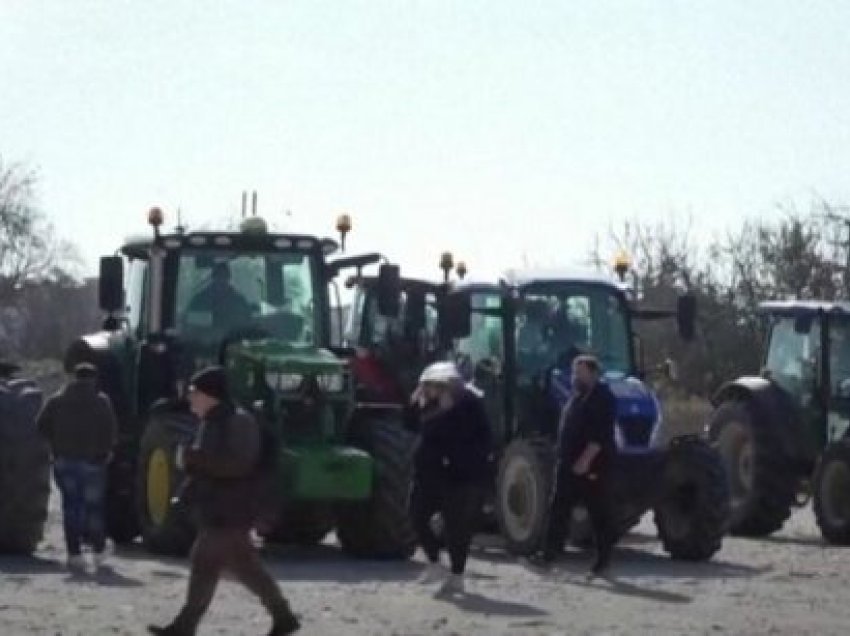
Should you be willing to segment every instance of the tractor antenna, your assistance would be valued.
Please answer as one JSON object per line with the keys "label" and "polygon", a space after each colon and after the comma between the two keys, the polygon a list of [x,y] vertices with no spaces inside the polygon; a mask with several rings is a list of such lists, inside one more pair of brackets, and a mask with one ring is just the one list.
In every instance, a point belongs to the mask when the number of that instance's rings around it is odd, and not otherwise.
{"label": "tractor antenna", "polygon": [[242,194],[241,209],[241,213],[243,220],[246,216],[247,208],[247,191],[243,190]]}
{"label": "tractor antenna", "polygon": [[255,189],[252,193],[252,216],[256,216],[257,212],[257,192]]}
{"label": "tractor antenna", "polygon": [[182,223],[182,210],[178,205],[177,212],[177,220],[176,233],[181,235],[184,233],[185,229]]}

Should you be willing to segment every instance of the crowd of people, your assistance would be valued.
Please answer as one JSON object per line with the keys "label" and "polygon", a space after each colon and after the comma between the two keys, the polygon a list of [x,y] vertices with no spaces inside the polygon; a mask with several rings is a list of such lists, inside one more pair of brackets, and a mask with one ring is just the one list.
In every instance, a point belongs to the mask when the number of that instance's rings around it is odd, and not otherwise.
{"label": "crowd of people", "polygon": [[[224,368],[213,366],[200,371],[190,380],[188,402],[200,425],[191,445],[179,453],[180,466],[188,477],[181,490],[195,512],[198,532],[191,554],[191,569],[186,600],[173,621],[166,626],[149,626],[150,633],[165,636],[185,636],[194,634],[214,595],[220,577],[227,571],[258,597],[273,619],[270,636],[296,633],[300,624],[272,576],[264,569],[250,536],[258,516],[258,464],[261,458],[261,429],[255,418],[232,400]],[[418,435],[409,505],[410,518],[427,561],[420,583],[438,586],[441,594],[463,594],[467,559],[484,498],[495,468],[492,431],[479,389],[466,383],[453,362],[438,362],[425,369],[410,400],[408,422]],[[84,569],[83,546],[90,545],[96,568],[105,565],[104,503],[107,469],[116,441],[117,422],[108,398],[97,390],[97,369],[88,363],[78,364],[65,388],[47,401],[36,423],[52,449],[55,479],[60,493],[69,568]],[[545,540],[533,561],[544,568],[562,552],[572,507],[582,503],[590,512],[597,554],[591,571],[594,576],[608,570],[615,538],[609,512],[608,473],[615,448],[614,437],[615,400],[608,386],[602,381],[599,362],[591,356],[578,356],[573,363],[574,394],[562,413],[556,450],[557,458]],[[448,570],[441,563],[442,545],[448,553]],[[442,518],[442,537],[435,530],[434,518]]]}

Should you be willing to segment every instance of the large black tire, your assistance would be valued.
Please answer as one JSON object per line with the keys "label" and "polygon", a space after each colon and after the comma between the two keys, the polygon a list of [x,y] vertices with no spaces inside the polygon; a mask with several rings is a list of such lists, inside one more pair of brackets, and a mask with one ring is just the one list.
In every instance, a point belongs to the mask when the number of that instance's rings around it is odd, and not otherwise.
{"label": "large black tire", "polygon": [[136,483],[136,472],[135,453],[130,445],[119,445],[115,451],[114,457],[108,468],[108,475],[106,495],[105,518],[107,534],[116,544],[129,544],[139,535],[140,529],[137,512],[135,491]]}
{"label": "large black tire", "polygon": [[516,555],[528,555],[539,549],[544,541],[547,527],[549,501],[551,492],[554,466],[554,454],[551,441],[543,438],[533,439],[518,439],[509,444],[504,451],[499,466],[496,486],[495,509],[499,530],[505,541],[507,550]]}
{"label": "large black tire", "polygon": [[721,548],[723,537],[728,531],[731,511],[730,491],[723,461],[718,452],[706,443],[696,438],[688,438],[680,440],[674,440],[667,452],[664,464],[660,498],[654,509],[655,523],[665,551],[675,559],[693,561],[707,561]]}
{"label": "large black tire", "polygon": [[176,416],[157,414],[152,416],[142,438],[138,458],[136,493],[137,512],[143,540],[145,547],[153,553],[175,556],[183,556],[187,554],[194,540],[196,529],[189,510],[183,500],[175,502],[184,478],[175,463],[176,453],[179,437],[170,423],[176,421]]}
{"label": "large black tire", "polygon": [[816,469],[813,482],[813,503],[816,520],[823,536],[829,543],[837,545],[850,545],[850,440],[845,439],[829,444],[825,449]]}
{"label": "large black tire", "polygon": [[18,383],[12,386],[0,387],[0,553],[13,554],[32,554],[42,539],[47,518],[50,492],[50,460],[48,446],[36,429],[35,419],[42,402],[42,394],[29,383]]}
{"label": "large black tire", "polygon": [[404,429],[401,421],[395,418],[383,417],[361,422],[354,441],[358,446],[372,454],[375,467],[372,497],[366,502],[341,504],[337,510],[337,535],[343,550],[350,555],[362,558],[393,559],[406,559],[411,557],[416,547],[416,539],[407,509],[408,499],[412,481],[413,457],[415,438],[411,433]]}
{"label": "large black tire", "polygon": [[333,517],[325,506],[305,503],[295,503],[287,505],[281,511],[274,527],[269,531],[262,534],[267,543],[285,544],[291,544],[308,547],[319,544],[333,529]]}
{"label": "large black tire", "polygon": [[709,423],[709,437],[721,454],[727,473],[731,493],[732,511],[730,529],[733,535],[753,537],[767,536],[779,530],[790,515],[795,501],[800,475],[792,467],[793,463],[783,451],[778,435],[771,427],[771,423],[757,421],[748,404],[739,400],[722,403],[714,412]]}

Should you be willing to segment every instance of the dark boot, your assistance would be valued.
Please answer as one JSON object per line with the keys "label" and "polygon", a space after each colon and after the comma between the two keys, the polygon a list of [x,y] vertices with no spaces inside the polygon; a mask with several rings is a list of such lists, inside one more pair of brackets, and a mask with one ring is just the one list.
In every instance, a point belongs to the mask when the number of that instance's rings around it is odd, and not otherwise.
{"label": "dark boot", "polygon": [[269,632],[269,636],[285,636],[296,633],[300,628],[300,623],[294,614],[290,613],[288,616],[276,619],[273,624],[271,631]]}
{"label": "dark boot", "polygon": [[150,633],[156,636],[193,636],[193,633],[182,629],[172,624],[164,627],[150,626],[147,628]]}

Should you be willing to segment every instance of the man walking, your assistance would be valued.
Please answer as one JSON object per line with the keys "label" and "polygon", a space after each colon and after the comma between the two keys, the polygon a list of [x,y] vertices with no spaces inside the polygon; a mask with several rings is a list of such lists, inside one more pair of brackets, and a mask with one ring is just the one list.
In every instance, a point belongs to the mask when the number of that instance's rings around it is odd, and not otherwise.
{"label": "man walking", "polygon": [[107,467],[116,441],[117,429],[115,417],[109,397],[97,391],[97,370],[92,364],[82,363],[73,368],[73,378],[62,390],[47,401],[37,419],[38,429],[48,442],[53,459],[55,480],[60,492],[69,569],[81,572],[86,566],[81,552],[84,543],[89,544],[94,553],[95,566],[98,570],[104,565],[106,542],[104,520],[104,503]]}
{"label": "man walking", "polygon": [[[429,564],[420,582],[428,584],[443,580],[441,593],[461,593],[465,590],[463,577],[472,537],[481,512],[484,490],[491,475],[491,435],[487,416],[480,397],[473,389],[466,386],[453,363],[434,363],[424,371],[412,399],[418,410],[420,441],[414,460],[414,479],[410,503],[411,520]],[[431,522],[437,512],[443,517],[445,539],[452,572],[447,578],[440,562],[440,539],[435,535]]]}
{"label": "man walking", "polygon": [[250,531],[257,515],[256,503],[259,497],[259,467],[261,456],[261,433],[259,425],[249,413],[235,407],[230,398],[224,368],[210,367],[193,376],[189,389],[190,409],[202,421],[194,444],[183,453],[183,464],[191,482],[189,504],[195,506],[199,525],[199,532],[191,553],[191,572],[186,602],[175,620],[166,627],[149,627],[150,633],[166,636],[193,636],[214,595],[219,579],[224,571],[228,571],[259,598],[272,617],[274,623],[268,636],[282,636],[299,630],[299,624],[273,578],[263,567],[250,539]]}
{"label": "man walking", "polygon": [[615,539],[611,519],[608,487],[610,466],[616,451],[614,429],[616,401],[608,386],[600,381],[600,365],[595,357],[583,355],[573,361],[573,377],[574,394],[563,411],[559,431],[554,492],[550,501],[549,523],[542,554],[537,558],[544,563],[551,563],[563,549],[573,508],[584,503],[590,516],[597,553],[597,557],[592,569],[592,574],[600,574],[608,569]]}

